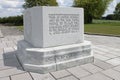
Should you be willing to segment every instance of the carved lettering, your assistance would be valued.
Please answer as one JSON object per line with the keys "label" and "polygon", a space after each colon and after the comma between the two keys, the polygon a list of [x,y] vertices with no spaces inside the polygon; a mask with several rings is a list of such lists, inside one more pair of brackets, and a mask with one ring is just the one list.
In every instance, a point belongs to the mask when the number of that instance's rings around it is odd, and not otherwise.
{"label": "carved lettering", "polygon": [[71,33],[75,33],[79,31],[79,26],[80,28],[79,23],[79,14],[49,14],[49,34],[51,35],[60,34]]}

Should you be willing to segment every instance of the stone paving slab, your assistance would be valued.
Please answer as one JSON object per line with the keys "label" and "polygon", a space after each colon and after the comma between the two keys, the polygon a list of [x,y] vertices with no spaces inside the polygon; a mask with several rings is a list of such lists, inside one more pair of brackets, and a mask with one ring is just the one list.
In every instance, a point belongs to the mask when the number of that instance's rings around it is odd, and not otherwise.
{"label": "stone paving slab", "polygon": [[5,78],[0,78],[0,80],[10,80],[10,77],[3,77]]}
{"label": "stone paving slab", "polygon": [[[85,40],[93,41],[91,42],[95,45],[100,45],[109,47],[108,46],[110,47],[108,48],[113,48],[120,49],[120,44],[119,46],[120,42],[120,37],[104,36],[96,35],[85,35]],[[105,49],[106,49],[106,48],[105,47]]]}
{"label": "stone paving slab", "polygon": [[102,72],[102,73],[115,80],[120,80],[120,72],[116,71],[112,69],[109,69]]}
{"label": "stone paving slab", "polygon": [[83,68],[88,71],[92,73],[96,73],[102,71],[103,69],[94,65],[90,63],[83,65],[80,66]]}
{"label": "stone paving slab", "polygon": [[0,28],[0,38],[3,38],[3,35]]}
{"label": "stone paving slab", "polygon": [[32,80],[32,78],[29,73],[22,73],[24,74],[20,74],[11,76],[11,79],[14,80]]}
{"label": "stone paving slab", "polygon": [[111,58],[116,58],[117,56],[113,54],[105,54],[104,56]]}
{"label": "stone paving slab", "polygon": [[114,66],[120,65],[120,58],[114,58],[112,59],[106,61],[106,62],[113,65]]}
{"label": "stone paving slab", "polygon": [[26,71],[18,70],[17,68],[13,68],[11,69],[1,70],[0,73],[0,77],[6,77],[11,76],[17,74],[24,73]]}
{"label": "stone paving slab", "polygon": [[32,73],[33,72],[30,73],[34,80],[55,80],[55,79],[51,74],[47,73],[48,74],[44,74]]}
{"label": "stone paving slab", "polygon": [[[41,74],[23,71],[22,67],[20,64],[20,63],[16,57],[16,53],[17,47],[16,48],[17,41],[22,40],[23,38],[22,34],[17,36],[5,36],[4,38],[0,38],[0,80],[114,80],[120,80],[120,48],[118,43],[120,43],[120,38],[117,38],[102,36],[85,35],[85,38],[86,36],[88,40],[95,41],[96,39],[96,42],[92,42],[94,43],[93,47],[95,58],[94,63],[91,63],[75,67],[64,70],[53,72],[46,74]],[[108,42],[106,41],[110,39],[113,41],[117,41],[112,43]],[[102,39],[103,37],[106,42],[102,42],[102,41],[101,37]],[[97,41],[97,38],[101,39],[101,42],[100,41],[100,40]],[[112,48],[111,45],[113,45],[114,46]],[[114,45],[116,43],[117,46]]]}
{"label": "stone paving slab", "polygon": [[[11,69],[11,68],[17,67],[17,66],[14,66],[12,65],[12,66],[10,66],[11,64],[9,64],[9,67],[8,64],[7,65],[5,64],[4,60],[0,60],[0,70]],[[14,63],[16,61],[12,62],[12,64],[16,65],[17,63]],[[8,62],[7,63],[8,63]]]}
{"label": "stone paving slab", "polygon": [[51,74],[57,79],[62,78],[68,76],[72,74],[65,70],[59,70],[61,71],[51,72]]}
{"label": "stone paving slab", "polygon": [[93,75],[82,78],[79,80],[113,80],[113,79],[106,76],[100,73],[95,73],[97,74],[93,74]]}
{"label": "stone paving slab", "polygon": [[[94,50],[95,49],[100,52],[98,52],[100,55],[101,51],[103,55],[103,53],[106,54],[112,54],[118,56],[120,56],[119,52],[120,54],[120,50],[115,48],[110,49],[110,47],[102,48],[104,47],[98,47],[94,46]],[[114,50],[113,51],[113,49],[114,49]]]}
{"label": "stone paving slab", "polygon": [[68,71],[78,78],[84,77],[92,74],[86,70],[82,69],[80,66],[76,66],[78,67],[75,67],[68,69]]}
{"label": "stone paving slab", "polygon": [[61,78],[63,79],[57,79],[60,80],[79,80],[73,76],[68,76],[70,77]]}
{"label": "stone paving slab", "polygon": [[115,67],[112,69],[119,71],[120,73],[120,65]]}
{"label": "stone paving slab", "polygon": [[110,58],[103,55],[97,54],[94,53],[94,57],[100,60],[101,60],[105,61],[110,59]]}
{"label": "stone paving slab", "polygon": [[104,70],[109,69],[114,67],[114,66],[110,64],[105,62],[98,59],[94,59],[94,63],[93,64],[103,69]]}
{"label": "stone paving slab", "polygon": [[108,54],[106,52],[102,52],[98,50],[93,48],[93,52],[98,54],[103,55]]}

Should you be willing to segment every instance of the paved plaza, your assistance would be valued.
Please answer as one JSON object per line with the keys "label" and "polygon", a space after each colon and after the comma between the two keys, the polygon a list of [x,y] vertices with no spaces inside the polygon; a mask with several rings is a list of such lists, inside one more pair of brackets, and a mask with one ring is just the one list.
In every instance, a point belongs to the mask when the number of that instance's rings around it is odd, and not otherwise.
{"label": "paved plaza", "polygon": [[10,35],[6,33],[9,33],[9,28],[7,32],[3,32],[4,30],[5,29],[1,29],[0,31],[3,36],[4,37],[0,37],[0,80],[120,80],[120,38],[118,37],[103,36],[93,35],[85,35],[85,40],[89,40],[92,41],[93,45],[92,45],[94,53],[94,57],[95,57],[94,63],[91,63],[75,67],[64,70],[53,72],[46,74],[41,74],[29,72],[24,71],[24,70],[19,61],[17,57],[16,58],[16,54],[17,46],[16,48],[17,41],[21,40],[23,39],[23,35],[20,33],[21,34],[16,33]]}

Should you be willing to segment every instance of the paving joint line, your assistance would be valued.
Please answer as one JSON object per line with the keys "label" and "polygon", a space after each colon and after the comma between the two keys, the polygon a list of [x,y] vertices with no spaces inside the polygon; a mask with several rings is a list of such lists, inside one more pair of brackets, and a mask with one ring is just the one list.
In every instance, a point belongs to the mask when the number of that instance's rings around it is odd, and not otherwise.
{"label": "paving joint line", "polygon": [[27,72],[22,72],[24,73],[19,73],[6,76],[0,77],[1,78],[3,78],[16,75],[22,74]]}
{"label": "paving joint line", "polygon": [[1,69],[0,71],[8,70],[11,69],[15,69],[13,67],[9,67],[11,68]]}
{"label": "paving joint line", "polygon": [[54,77],[55,76],[50,73],[52,72],[49,72],[50,75],[56,80],[58,79]]}
{"label": "paving joint line", "polygon": [[[112,58],[105,56],[106,57],[110,59],[104,60],[105,62],[109,60],[114,59],[120,57],[120,56],[116,55],[115,56],[117,57]],[[104,54],[94,53],[102,56],[104,56]],[[109,53],[113,55],[115,54]]]}
{"label": "paving joint line", "polygon": [[73,74],[68,70],[67,69],[65,70],[71,74],[71,75],[79,80],[81,80]]}
{"label": "paving joint line", "polygon": [[[120,56],[115,55],[116,57],[105,60],[103,60],[103,62],[105,62],[112,59],[114,59],[120,57]],[[95,53],[99,55],[104,56],[104,55],[101,54]],[[108,56],[107,58],[109,58]],[[105,56],[106,57],[106,56]],[[100,60],[100,59],[99,59]],[[102,61],[102,60],[101,61]]]}
{"label": "paving joint line", "polygon": [[120,73],[120,71],[119,71],[115,69],[114,70],[115,67],[111,69]]}
{"label": "paving joint line", "polygon": [[28,73],[32,79],[33,80],[34,80],[34,79],[30,72],[28,72]]}
{"label": "paving joint line", "polygon": [[101,74],[113,80],[115,80],[115,79],[101,72],[100,71]]}
{"label": "paving joint line", "polygon": [[15,53],[16,59],[17,59],[19,64],[23,70],[24,72],[25,70],[20,61],[17,55]]}
{"label": "paving joint line", "polygon": [[[59,79],[60,79],[71,76],[71,72],[69,75],[62,77],[58,78]],[[52,73],[50,73],[51,74],[52,76]],[[55,75],[53,75],[53,76],[54,76]],[[56,78],[56,79],[57,79],[57,78]]]}
{"label": "paving joint line", "polygon": [[[98,52],[95,53],[98,54],[99,54],[99,52],[103,53],[101,52],[107,53],[105,54],[100,54],[101,55],[111,54],[115,56],[120,56],[115,54],[114,54],[110,52],[101,51],[101,50]],[[114,53],[116,53],[115,51]],[[107,56],[106,55],[106,57],[107,57]]]}
{"label": "paving joint line", "polygon": [[11,76],[9,76],[9,79],[12,80]]}
{"label": "paving joint line", "polygon": [[[98,48],[93,48],[99,51],[100,52],[108,53],[113,54],[113,53],[103,50],[100,50],[103,48],[97,47]],[[114,53],[117,53],[117,51],[114,51]],[[108,50],[107,48],[106,50]],[[113,51],[113,50],[112,49],[112,51]]]}
{"label": "paving joint line", "polygon": [[[25,71],[20,73],[10,75],[8,76],[13,76],[23,74],[28,72],[26,72]],[[7,75],[6,77],[8,77]]]}
{"label": "paving joint line", "polygon": [[[107,69],[103,69],[103,68],[93,63],[92,64],[104,70],[108,70]],[[112,65],[106,62],[102,61],[103,62],[107,64]],[[110,69],[114,67],[112,64],[113,67],[109,68]]]}
{"label": "paving joint line", "polygon": [[103,70],[106,70],[100,67],[101,66],[95,65],[93,62],[92,64],[97,67],[98,67]]}

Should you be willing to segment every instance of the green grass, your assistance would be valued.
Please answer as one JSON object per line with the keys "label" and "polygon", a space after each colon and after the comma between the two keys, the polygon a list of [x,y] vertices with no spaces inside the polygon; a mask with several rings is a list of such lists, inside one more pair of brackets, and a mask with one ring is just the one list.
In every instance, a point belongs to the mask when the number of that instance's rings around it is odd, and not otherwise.
{"label": "green grass", "polygon": [[17,28],[19,31],[23,31],[23,26],[17,26]]}
{"label": "green grass", "polygon": [[94,19],[93,24],[85,24],[85,32],[87,33],[98,34],[111,35],[115,35],[120,36],[120,21],[108,20],[95,20]]}

